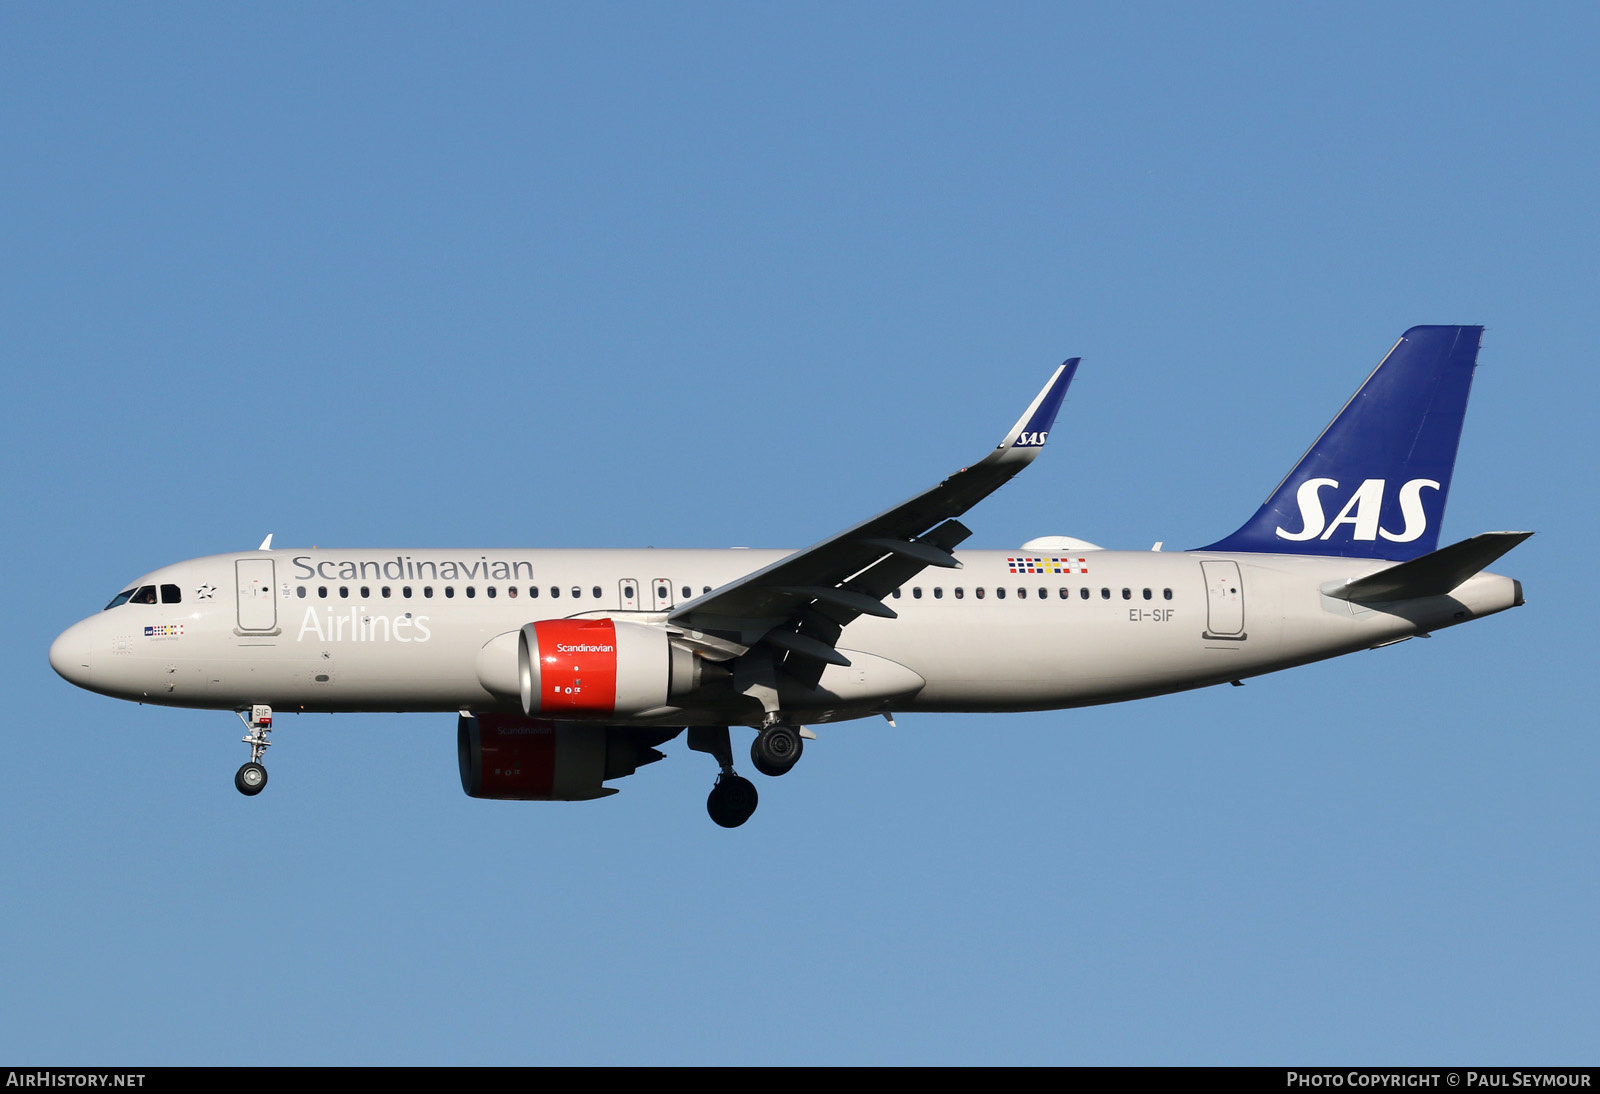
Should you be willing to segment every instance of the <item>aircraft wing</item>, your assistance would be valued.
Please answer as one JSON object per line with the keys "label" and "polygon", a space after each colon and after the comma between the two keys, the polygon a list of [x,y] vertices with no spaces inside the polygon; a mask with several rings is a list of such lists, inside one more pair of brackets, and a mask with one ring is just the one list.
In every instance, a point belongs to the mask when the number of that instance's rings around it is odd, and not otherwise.
{"label": "aircraft wing", "polygon": [[[976,464],[962,469],[933,487],[873,517],[676,608],[668,618],[671,624],[697,632],[714,632],[748,647],[762,641],[790,655],[785,668],[809,674],[795,659],[809,661],[818,673],[824,663],[849,664],[833,647],[843,626],[863,614],[895,618],[883,598],[928,566],[959,567],[950,551],[972,533],[956,519],[1031,463],[1044,444],[1080,359],[1064,361],[997,447]],[[716,658],[714,643],[701,651]]]}

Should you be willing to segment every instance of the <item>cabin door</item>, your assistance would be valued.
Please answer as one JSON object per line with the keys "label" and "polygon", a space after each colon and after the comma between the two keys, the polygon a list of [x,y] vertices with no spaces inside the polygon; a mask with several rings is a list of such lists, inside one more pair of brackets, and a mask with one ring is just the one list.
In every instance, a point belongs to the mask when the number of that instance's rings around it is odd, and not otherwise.
{"label": "cabin door", "polygon": [[274,591],[274,559],[268,557],[236,560],[236,588],[238,629],[244,632],[272,632],[277,627]]}
{"label": "cabin door", "polygon": [[1201,562],[1207,590],[1207,637],[1241,640],[1246,637],[1242,585],[1238,564],[1234,561],[1209,560]]}

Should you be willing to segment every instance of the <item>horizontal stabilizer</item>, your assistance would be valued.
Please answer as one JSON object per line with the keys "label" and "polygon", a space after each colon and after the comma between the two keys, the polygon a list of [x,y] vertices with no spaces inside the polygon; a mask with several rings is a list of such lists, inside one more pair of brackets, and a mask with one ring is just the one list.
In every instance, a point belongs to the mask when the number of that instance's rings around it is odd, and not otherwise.
{"label": "horizontal stabilizer", "polygon": [[1365,602],[1392,601],[1448,594],[1535,533],[1502,531],[1484,533],[1365,577],[1324,587],[1323,592],[1330,597]]}

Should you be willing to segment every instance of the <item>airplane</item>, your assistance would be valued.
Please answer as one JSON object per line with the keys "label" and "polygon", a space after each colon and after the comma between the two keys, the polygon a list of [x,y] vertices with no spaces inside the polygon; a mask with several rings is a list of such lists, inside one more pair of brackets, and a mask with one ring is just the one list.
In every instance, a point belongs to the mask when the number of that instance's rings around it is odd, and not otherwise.
{"label": "airplane", "polygon": [[53,642],[48,657],[57,674],[84,689],[135,702],[236,712],[251,754],[234,779],[241,794],[261,793],[275,712],[455,712],[461,784],[472,798],[588,801],[618,793],[608,784],[664,757],[658,746],[686,732],[688,749],[709,754],[719,766],[706,808],[717,825],[739,827],[756,811],[758,790],[734,769],[730,726],[753,728],[751,763],[763,776],[783,776],[799,761],[816,724],[926,712],[998,712],[1068,709],[1209,687],[1413,638],[1524,604],[1521,583],[1484,569],[1533,533],[1486,532],[1440,549],[1438,539],[1482,333],[1481,326],[1415,326],[1405,333],[1254,515],[1231,535],[1191,551],[1113,551],[1067,536],[1032,540],[1013,550],[956,550],[972,533],[958,518],[1029,465],[1045,446],[1080,359],[1063,362],[995,449],[917,496],[801,550],[273,549],[270,534],[258,549],[182,561],[140,577]]}

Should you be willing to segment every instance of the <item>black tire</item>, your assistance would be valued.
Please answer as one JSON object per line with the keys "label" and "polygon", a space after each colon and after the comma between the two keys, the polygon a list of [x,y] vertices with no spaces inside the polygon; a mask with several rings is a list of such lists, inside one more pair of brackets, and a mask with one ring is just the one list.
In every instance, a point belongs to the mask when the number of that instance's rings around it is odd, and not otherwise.
{"label": "black tire", "polygon": [[793,768],[803,754],[803,740],[794,726],[774,725],[759,732],[751,746],[752,763],[761,774],[773,777],[781,776]]}
{"label": "black tire", "polygon": [[257,795],[265,788],[268,777],[265,767],[259,763],[251,761],[241,766],[236,774],[235,784],[240,793],[249,796]]}
{"label": "black tire", "polygon": [[720,775],[707,800],[707,811],[713,821],[723,828],[736,828],[745,823],[754,812],[758,804],[759,796],[753,783],[743,777],[735,775]]}

